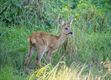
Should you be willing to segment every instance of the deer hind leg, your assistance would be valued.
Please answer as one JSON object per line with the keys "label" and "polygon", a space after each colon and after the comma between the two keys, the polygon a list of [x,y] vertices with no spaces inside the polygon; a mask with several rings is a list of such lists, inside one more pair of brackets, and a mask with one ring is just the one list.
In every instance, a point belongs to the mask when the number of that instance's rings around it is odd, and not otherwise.
{"label": "deer hind leg", "polygon": [[30,44],[28,54],[25,60],[24,64],[27,66],[30,62],[31,56],[32,58],[32,53],[34,52],[34,48],[33,45]]}

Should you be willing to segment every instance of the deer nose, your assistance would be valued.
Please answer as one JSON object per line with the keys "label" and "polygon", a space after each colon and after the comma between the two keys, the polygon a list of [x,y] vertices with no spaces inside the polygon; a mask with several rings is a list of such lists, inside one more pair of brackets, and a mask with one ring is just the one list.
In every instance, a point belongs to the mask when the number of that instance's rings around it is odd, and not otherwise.
{"label": "deer nose", "polygon": [[73,34],[71,31],[69,34]]}

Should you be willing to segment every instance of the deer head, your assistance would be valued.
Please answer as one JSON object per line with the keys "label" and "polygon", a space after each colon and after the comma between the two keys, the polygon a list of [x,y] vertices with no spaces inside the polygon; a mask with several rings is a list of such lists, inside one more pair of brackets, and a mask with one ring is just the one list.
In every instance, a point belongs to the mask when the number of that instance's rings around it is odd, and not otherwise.
{"label": "deer head", "polygon": [[71,30],[71,25],[73,21],[73,17],[70,17],[68,21],[64,21],[64,20],[60,18],[59,21],[59,25],[61,29],[61,33],[67,35],[72,35],[73,33]]}

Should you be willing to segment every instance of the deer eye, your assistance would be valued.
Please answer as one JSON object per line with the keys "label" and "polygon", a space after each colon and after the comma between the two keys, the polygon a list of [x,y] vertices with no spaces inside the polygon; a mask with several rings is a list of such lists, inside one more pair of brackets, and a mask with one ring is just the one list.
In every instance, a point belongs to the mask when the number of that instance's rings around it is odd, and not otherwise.
{"label": "deer eye", "polygon": [[68,30],[68,28],[65,28],[65,30]]}

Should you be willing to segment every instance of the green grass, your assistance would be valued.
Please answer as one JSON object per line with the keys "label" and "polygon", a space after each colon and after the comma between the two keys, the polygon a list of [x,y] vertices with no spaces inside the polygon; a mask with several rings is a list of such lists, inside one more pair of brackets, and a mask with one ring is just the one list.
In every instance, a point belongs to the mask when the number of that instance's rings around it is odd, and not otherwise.
{"label": "green grass", "polygon": [[0,80],[27,80],[27,76],[26,75],[19,72],[11,66],[7,65],[3,66],[2,67],[0,70]]}
{"label": "green grass", "polygon": [[[62,48],[57,51],[53,56],[52,68],[54,68],[54,64],[55,65],[60,61],[62,60],[66,62],[66,65],[70,66],[74,61],[75,63],[76,64],[70,67],[74,67],[77,67],[79,64],[84,65],[85,62],[87,67],[88,66],[91,65],[91,70],[92,68],[91,75],[95,76],[100,74],[100,76],[105,74],[105,73],[101,64],[100,63],[101,61],[110,60],[111,58],[111,53],[110,55],[111,50],[110,45],[111,47],[111,39],[110,32],[104,33],[100,32],[92,33],[87,33],[75,28],[76,29],[73,29],[78,31],[74,31],[74,35],[68,39],[68,40],[62,47]],[[24,27],[20,26],[22,27],[11,27],[13,28],[5,27],[0,27],[0,34],[1,32],[0,41],[1,43],[0,48],[1,52],[0,53],[0,65],[1,63],[0,69],[1,67],[0,74],[0,80],[25,80],[29,78],[29,76],[34,73],[26,74],[24,69],[23,68],[23,64],[25,57],[27,53],[28,47],[27,37],[34,31],[36,31],[36,27],[32,29],[31,29]],[[60,79],[62,77],[59,77],[59,72],[61,73],[61,76],[65,78],[64,76],[69,74],[71,73],[69,73],[63,74],[66,72],[64,71],[69,72],[69,67],[64,68],[62,73],[61,70],[57,73],[56,75],[52,70],[53,74],[52,75],[53,77],[47,79],[49,80],[52,78],[56,78],[56,76],[58,76],[58,77],[56,80]],[[88,76],[89,75],[90,67],[88,69],[84,69],[82,72],[86,74],[86,73],[89,74],[84,76]],[[56,28],[55,31],[51,34],[57,34],[58,30]],[[78,74],[77,72],[73,71],[72,70],[71,74],[75,74],[74,73]],[[34,65],[34,58],[33,56],[32,62]],[[85,74],[81,74],[82,77]],[[68,76],[70,80],[71,76]],[[24,76],[20,76],[23,74],[24,74]],[[43,76],[45,76],[44,74]]]}
{"label": "green grass", "polygon": [[[85,78],[90,78],[87,80],[92,80],[91,77],[95,78],[96,76],[102,78],[102,80],[111,80],[111,74],[106,74],[108,69],[104,69],[103,65],[100,63],[103,61],[107,61],[107,60],[111,61],[111,11],[110,0],[102,0],[98,1],[90,0],[59,0],[61,1],[55,0],[33,0],[36,1],[40,1],[39,4],[33,5],[27,5],[27,7],[22,8],[15,6],[17,5],[21,5],[18,3],[22,0],[11,0],[7,1],[5,0],[1,0],[0,3],[1,4],[0,9],[0,80],[33,80],[37,78],[41,80],[63,80],[77,80],[77,78],[79,78],[83,80]],[[65,20],[71,16],[75,17],[74,18],[73,24],[71,28],[74,34],[72,35],[58,51],[53,54],[53,58],[52,64],[44,66],[41,67],[43,68],[37,69],[30,69],[24,68],[23,63],[25,58],[28,51],[28,43],[27,38],[32,32],[37,31],[45,31],[55,35],[58,35],[59,31],[60,31],[58,26],[57,25],[58,21],[57,23],[58,16],[62,16]],[[30,66],[34,67],[33,66],[35,59],[35,55],[37,54],[33,54],[32,60]],[[45,64],[44,58],[41,63]],[[62,66],[61,61],[63,61],[63,65]],[[105,76],[104,78],[102,77]]]}

